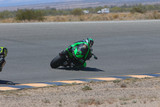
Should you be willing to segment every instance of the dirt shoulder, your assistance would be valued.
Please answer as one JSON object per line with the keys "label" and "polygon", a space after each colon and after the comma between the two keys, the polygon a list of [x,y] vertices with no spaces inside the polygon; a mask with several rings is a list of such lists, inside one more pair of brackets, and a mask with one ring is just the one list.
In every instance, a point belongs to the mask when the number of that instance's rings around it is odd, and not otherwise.
{"label": "dirt shoulder", "polygon": [[159,107],[160,105],[160,78],[156,78],[136,79],[132,78],[132,79],[121,80],[117,80],[108,82],[98,82],[76,85],[54,86],[42,88],[30,89],[20,90],[16,91],[12,91],[0,92],[0,107],[151,107],[151,106],[155,107]]}
{"label": "dirt shoulder", "polygon": [[39,22],[74,22],[79,21],[77,22],[81,21],[79,22],[86,21],[111,21],[128,20],[147,20],[156,19],[160,19],[160,12],[156,11],[150,11],[152,12],[147,12],[142,14],[140,13],[134,13],[134,14],[127,12],[129,13],[117,13],[101,14],[86,14],[77,16],[71,15],[63,15],[49,16],[45,16],[44,20],[42,21],[33,20],[27,21],[29,20],[25,20],[19,21],[21,20],[16,20],[15,18],[3,19],[0,20],[0,23],[22,23]]}

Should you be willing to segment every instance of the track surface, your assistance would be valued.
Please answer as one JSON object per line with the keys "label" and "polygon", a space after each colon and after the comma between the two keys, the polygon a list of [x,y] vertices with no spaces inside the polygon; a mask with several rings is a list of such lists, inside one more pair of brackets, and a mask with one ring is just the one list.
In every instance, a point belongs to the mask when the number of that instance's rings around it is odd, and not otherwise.
{"label": "track surface", "polygon": [[[0,46],[4,46],[8,48],[9,52],[6,60],[7,62],[3,70],[0,74],[0,79],[1,81],[5,80],[10,81],[17,83],[42,82],[47,81],[64,80],[81,78],[100,77],[134,74],[156,73],[160,73],[160,21],[128,21],[116,22],[93,22],[71,23],[40,23],[18,24],[0,24]],[[77,71],[62,69],[51,69],[49,64],[52,59],[62,50],[75,41],[83,39],[88,37],[92,37],[95,41],[94,48],[93,46],[94,52],[99,58],[97,61],[93,59],[87,62],[88,68],[82,71]]]}

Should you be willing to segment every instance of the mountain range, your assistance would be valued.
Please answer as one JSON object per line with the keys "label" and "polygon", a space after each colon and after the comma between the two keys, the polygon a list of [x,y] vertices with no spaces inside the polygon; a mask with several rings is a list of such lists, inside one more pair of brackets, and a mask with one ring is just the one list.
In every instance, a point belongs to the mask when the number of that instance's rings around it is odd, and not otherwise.
{"label": "mountain range", "polygon": [[43,3],[28,5],[15,6],[5,7],[0,7],[0,11],[6,10],[10,10],[25,9],[38,9],[51,8],[62,9],[66,9],[81,8],[90,7],[105,6],[105,5],[109,6],[114,5],[114,6],[118,6],[126,4],[127,5],[144,4],[160,4],[160,0],[56,0],[53,2],[47,3]]}

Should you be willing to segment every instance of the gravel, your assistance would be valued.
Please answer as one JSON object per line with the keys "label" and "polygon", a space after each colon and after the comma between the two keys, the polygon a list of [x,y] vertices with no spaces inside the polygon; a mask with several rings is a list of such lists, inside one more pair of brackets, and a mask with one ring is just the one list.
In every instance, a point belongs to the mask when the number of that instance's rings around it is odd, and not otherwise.
{"label": "gravel", "polygon": [[118,81],[102,82],[94,82],[82,84],[75,84],[60,86],[54,86],[41,88],[27,89],[15,91],[10,91],[0,92],[0,107],[151,107],[151,106],[155,107],[159,107],[160,105],[160,78],[150,78],[140,79],[132,78],[130,79],[122,80]]}

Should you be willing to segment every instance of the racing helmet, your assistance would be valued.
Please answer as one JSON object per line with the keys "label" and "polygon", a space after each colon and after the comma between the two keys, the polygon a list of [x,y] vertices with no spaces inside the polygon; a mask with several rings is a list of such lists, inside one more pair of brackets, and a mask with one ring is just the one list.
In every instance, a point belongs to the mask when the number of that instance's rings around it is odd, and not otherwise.
{"label": "racing helmet", "polygon": [[89,45],[91,48],[93,46],[94,42],[92,38],[87,38],[86,41]]}
{"label": "racing helmet", "polygon": [[3,47],[0,47],[0,55],[4,55],[2,56],[6,57],[8,52],[7,48]]}

